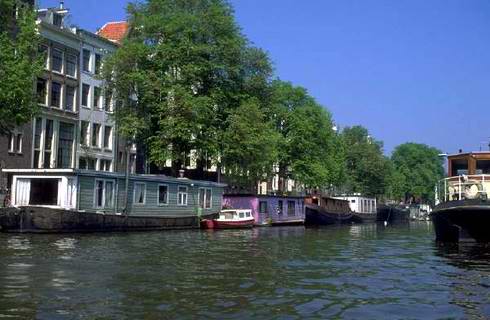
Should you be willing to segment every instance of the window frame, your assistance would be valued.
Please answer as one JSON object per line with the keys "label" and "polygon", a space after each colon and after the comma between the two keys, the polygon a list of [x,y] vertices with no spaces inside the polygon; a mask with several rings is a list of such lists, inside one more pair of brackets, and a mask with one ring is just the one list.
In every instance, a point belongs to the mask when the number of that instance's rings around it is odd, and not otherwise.
{"label": "window frame", "polygon": [[[91,123],[91,129],[90,142],[90,146],[93,148],[99,148],[100,150],[100,142],[101,126],[102,128],[101,124],[97,123]],[[98,131],[97,129],[94,133],[95,128],[98,128]],[[94,143],[94,136],[95,138],[95,146]]]}
{"label": "window frame", "polygon": [[[51,81],[50,92],[50,102],[49,106],[53,108],[59,109],[63,109],[62,106],[63,86],[64,85],[59,82],[55,81]],[[59,100],[57,105],[54,105],[53,102],[53,96],[54,96],[53,92],[55,85],[55,84],[59,86],[59,93],[58,100]]]}
{"label": "window frame", "polygon": [[[77,60],[78,60],[76,55],[71,53],[67,53],[66,52],[64,61],[65,65],[65,75],[72,78],[76,78],[77,76]],[[68,73],[68,61],[69,61],[68,57],[70,57],[74,58],[74,73],[73,75]]]}
{"label": "window frame", "polygon": [[[213,198],[212,192],[212,188],[202,187],[200,187],[198,191],[198,207],[202,209],[211,209],[212,207],[212,196]],[[203,191],[203,199],[202,199],[201,198],[201,191]],[[207,191],[211,192],[210,193],[209,199],[208,198]],[[202,200],[202,205],[201,207],[201,200]],[[206,204],[208,204],[208,200],[209,202],[209,206]]]}
{"label": "window frame", "polygon": [[[268,212],[268,201],[263,201],[259,200],[259,206],[258,210],[260,214],[267,214]],[[261,204],[264,203],[265,203],[265,211],[262,211],[261,208]]]}
{"label": "window frame", "polygon": [[[111,179],[106,179],[96,178],[94,181],[94,203],[93,201],[94,208],[99,209],[114,209],[115,201],[115,180]],[[106,206],[106,183],[111,181],[112,185],[112,200],[109,207]],[[97,187],[98,182],[102,182],[102,197],[101,201],[102,205],[100,207],[97,202],[98,198]]]}
{"label": "window frame", "polygon": [[101,88],[97,86],[93,86],[93,100],[92,104],[95,111],[96,110],[100,111],[104,109],[102,103],[102,96],[103,98],[102,90]]}
{"label": "window frame", "polygon": [[[189,190],[188,186],[179,185],[177,189],[177,206],[188,206],[188,198]],[[185,203],[181,203],[181,194],[185,195]],[[186,191],[185,192],[181,192],[180,189],[181,188],[185,188]]]}
{"label": "window frame", "polygon": [[[92,73],[91,63],[92,61],[92,54],[91,50],[87,49],[82,49],[82,71],[85,72]],[[86,53],[88,53],[88,61],[87,61],[86,60]],[[84,64],[87,62],[87,64],[88,65]],[[84,67],[88,66],[87,67],[87,68]]]}
{"label": "window frame", "polygon": [[[76,112],[76,101],[77,90],[76,86],[68,85],[69,84],[65,85],[64,96],[64,107],[63,109],[70,112]],[[73,94],[72,99],[68,99],[68,88],[74,89],[73,90]],[[70,100],[72,100],[72,104],[71,109],[68,109],[68,104],[66,103]]]}
{"label": "window frame", "polygon": [[[65,62],[64,56],[65,54],[63,50],[56,48],[53,47],[50,53],[51,53],[51,71],[58,74],[64,74],[64,60]],[[54,63],[55,59],[54,58],[54,53],[57,52],[61,53],[61,63],[60,61],[61,70],[58,70],[60,71],[54,69]]]}
{"label": "window frame", "polygon": [[[147,190],[146,183],[140,182],[135,182],[133,188],[133,205],[146,205],[146,192]],[[136,186],[139,185],[140,185],[144,186],[143,191],[143,201],[142,203],[138,202],[136,202]]]}
{"label": "window frame", "polygon": [[[82,107],[89,109],[91,108],[90,105],[91,87],[89,84],[83,83],[82,84],[81,97],[81,101],[80,102]],[[84,99],[85,93],[84,89],[87,88],[88,88],[86,98],[86,104],[84,104]]]}
{"label": "window frame", "polygon": [[[158,184],[158,187],[157,192],[158,190],[157,198],[157,202],[158,206],[168,206],[169,204],[169,190],[170,188],[168,184]],[[160,202],[160,187],[166,187],[166,202]]]}

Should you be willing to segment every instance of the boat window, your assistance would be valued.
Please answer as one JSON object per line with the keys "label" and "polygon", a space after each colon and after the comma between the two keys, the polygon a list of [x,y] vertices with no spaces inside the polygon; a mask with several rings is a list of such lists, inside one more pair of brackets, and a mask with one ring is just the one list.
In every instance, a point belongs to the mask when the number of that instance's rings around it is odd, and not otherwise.
{"label": "boat window", "polygon": [[259,213],[267,213],[267,202],[265,201],[259,201]]}
{"label": "boat window", "polygon": [[134,196],[134,203],[137,204],[145,204],[146,200],[146,184],[142,183],[135,183]]}
{"label": "boat window", "polygon": [[283,202],[282,200],[278,200],[277,214],[280,215],[284,214],[283,213]]}
{"label": "boat window", "polygon": [[246,212],[246,217],[250,217],[251,215],[251,213],[250,212]]}
{"label": "boat window", "polygon": [[476,163],[476,174],[490,174],[490,160],[477,160]]}
{"label": "boat window", "polygon": [[353,199],[352,198],[351,203],[356,203],[356,201],[357,200]]}
{"label": "boat window", "polygon": [[58,205],[58,186],[60,179],[36,179],[31,179],[30,192],[30,198],[29,205]]}
{"label": "boat window", "polygon": [[240,212],[239,215],[240,218],[244,218],[245,217],[245,213],[244,212]]}
{"label": "boat window", "polygon": [[225,215],[225,219],[228,220],[233,220],[234,213],[236,212],[232,211],[230,212],[226,212]]}
{"label": "boat window", "polygon": [[453,159],[455,160],[450,160],[451,162],[451,176],[457,176],[461,175],[468,174],[468,163],[467,159]]}
{"label": "boat window", "polygon": [[178,205],[182,206],[186,206],[188,203],[188,191],[187,187],[183,186],[179,186],[178,189]]}
{"label": "boat window", "polygon": [[212,200],[212,190],[209,188],[200,188],[199,191],[199,207],[203,209],[209,209],[211,208]]}
{"label": "boat window", "polygon": [[288,216],[294,216],[295,214],[295,201],[288,201]]}
{"label": "boat window", "polygon": [[168,204],[168,195],[169,191],[168,190],[168,185],[159,185],[159,189],[158,202],[159,205],[164,205]]}

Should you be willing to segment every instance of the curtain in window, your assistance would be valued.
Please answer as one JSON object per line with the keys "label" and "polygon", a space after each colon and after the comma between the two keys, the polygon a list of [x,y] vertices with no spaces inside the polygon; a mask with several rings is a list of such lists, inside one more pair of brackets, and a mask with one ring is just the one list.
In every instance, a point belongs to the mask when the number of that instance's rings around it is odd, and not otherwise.
{"label": "curtain in window", "polygon": [[105,208],[111,208],[113,205],[113,182],[111,181],[106,181],[105,184]]}
{"label": "curtain in window", "polygon": [[30,190],[31,184],[30,179],[17,179],[16,190],[15,201],[14,205],[17,206],[25,206],[29,205],[30,195]]}

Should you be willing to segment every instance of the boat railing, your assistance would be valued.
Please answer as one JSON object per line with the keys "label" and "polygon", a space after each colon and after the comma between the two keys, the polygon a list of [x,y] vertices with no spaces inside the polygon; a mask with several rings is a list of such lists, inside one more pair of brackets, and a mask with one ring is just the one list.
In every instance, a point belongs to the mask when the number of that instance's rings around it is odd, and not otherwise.
{"label": "boat railing", "polygon": [[474,199],[489,199],[490,183],[490,174],[479,174],[477,175],[464,175],[448,177],[439,181],[436,186],[435,195],[436,193],[436,204],[451,201]]}

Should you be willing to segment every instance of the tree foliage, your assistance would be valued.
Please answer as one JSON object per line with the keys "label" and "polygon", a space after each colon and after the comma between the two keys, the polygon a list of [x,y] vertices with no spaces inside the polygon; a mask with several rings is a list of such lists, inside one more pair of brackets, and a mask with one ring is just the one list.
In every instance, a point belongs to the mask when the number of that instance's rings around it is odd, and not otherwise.
{"label": "tree foliage", "polygon": [[360,193],[365,195],[376,196],[385,194],[390,175],[390,166],[389,159],[383,155],[383,144],[370,136],[368,130],[361,126],[345,127],[341,134],[345,149],[346,169],[346,182],[344,187],[347,192],[354,193]]}
{"label": "tree foliage", "polygon": [[227,129],[223,136],[225,148],[223,154],[223,163],[226,169],[226,174],[232,183],[236,185],[249,186],[253,189],[257,182],[270,177],[272,172],[273,167],[277,160],[278,153],[277,144],[279,137],[272,124],[265,117],[256,100],[253,99],[246,101],[229,116]]}
{"label": "tree foliage", "polygon": [[404,200],[407,200],[413,197],[421,200],[425,202],[431,201],[434,197],[434,187],[439,179],[443,178],[444,172],[442,160],[439,156],[441,152],[437,149],[424,144],[410,143],[405,143],[395,148],[391,157],[394,169],[394,173],[395,178],[392,183],[394,192],[394,195]]}
{"label": "tree foliage", "polygon": [[224,136],[229,124],[228,118],[245,101],[253,97],[262,104],[267,94],[267,84],[272,71],[267,55],[259,49],[250,46],[247,40],[241,33],[234,19],[231,6],[224,0],[150,0],[144,3],[133,4],[128,7],[130,30],[128,37],[114,56],[106,63],[104,73],[110,88],[115,90],[123,104],[116,112],[116,120],[122,132],[130,137],[134,136],[147,142],[150,160],[160,166],[169,158],[182,162],[186,154],[195,149],[198,157],[218,161],[226,146]]}
{"label": "tree foliage", "polygon": [[290,83],[279,80],[274,80],[271,85],[271,104],[269,108],[269,113],[277,131],[280,135],[278,146],[280,151],[278,160],[279,174],[282,182],[287,178],[291,178],[306,187],[327,187],[331,184],[338,182],[341,170],[341,163],[340,158],[342,149],[337,148],[338,140],[333,130],[333,124],[330,113],[310,96],[304,88],[294,86]]}
{"label": "tree foliage", "polygon": [[[6,134],[11,131],[14,127],[28,122],[39,111],[38,106],[34,92],[33,85],[38,75],[42,69],[40,60],[36,57],[39,39],[36,29],[35,14],[32,9],[21,4],[20,1],[12,0],[0,0],[0,114],[0,134]],[[16,16],[12,13],[18,8]]]}

